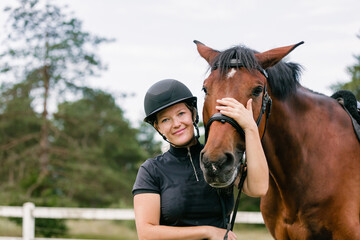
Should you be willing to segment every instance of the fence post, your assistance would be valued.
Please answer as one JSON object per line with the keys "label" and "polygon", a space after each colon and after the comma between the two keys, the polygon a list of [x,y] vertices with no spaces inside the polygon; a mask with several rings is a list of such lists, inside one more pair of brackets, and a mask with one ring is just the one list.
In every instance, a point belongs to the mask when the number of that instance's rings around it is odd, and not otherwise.
{"label": "fence post", "polygon": [[22,226],[23,236],[23,240],[33,240],[35,237],[35,220],[33,216],[33,210],[35,209],[35,205],[33,203],[29,202],[23,204],[23,222]]}

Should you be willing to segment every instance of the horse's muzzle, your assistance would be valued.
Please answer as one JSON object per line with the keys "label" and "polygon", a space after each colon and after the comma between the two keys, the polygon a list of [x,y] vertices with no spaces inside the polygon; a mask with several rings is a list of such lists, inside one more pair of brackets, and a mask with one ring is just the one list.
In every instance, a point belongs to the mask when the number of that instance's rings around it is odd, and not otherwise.
{"label": "horse's muzzle", "polygon": [[203,150],[200,156],[200,166],[203,172],[206,182],[211,186],[217,188],[222,188],[230,186],[235,180],[238,174],[238,164],[239,160],[236,159],[233,153],[228,152],[219,154],[218,156],[210,156],[207,152]]}

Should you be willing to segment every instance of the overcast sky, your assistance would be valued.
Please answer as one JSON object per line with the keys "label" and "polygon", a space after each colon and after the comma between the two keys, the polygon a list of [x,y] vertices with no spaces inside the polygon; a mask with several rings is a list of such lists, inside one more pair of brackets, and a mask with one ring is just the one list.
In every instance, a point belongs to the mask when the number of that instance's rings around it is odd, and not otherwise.
{"label": "overcast sky", "polygon": [[[217,50],[224,50],[235,45],[242,44],[261,52],[274,48],[294,44],[304,40],[306,42],[291,53],[285,60],[300,63],[305,68],[301,80],[301,85],[330,96],[330,85],[340,81],[349,81],[350,77],[345,68],[355,63],[354,55],[360,55],[360,39],[356,37],[360,32],[360,0],[354,0],[270,0],[136,0],[132,1],[114,0],[54,0],[60,5],[67,4],[83,22],[84,30],[100,36],[117,39],[114,43],[104,45],[98,50],[103,61],[108,64],[108,71],[104,72],[101,77],[90,81],[91,87],[98,87],[112,93],[135,93],[135,98],[119,99],[118,103],[125,111],[126,116],[136,126],[144,118],[143,99],[148,88],[157,81],[167,78],[175,78],[185,83],[198,98],[200,112],[203,104],[202,82],[206,77],[207,63],[199,55],[193,42],[196,39]],[[0,0],[1,9],[14,0]],[[1,11],[0,20],[1,27],[4,21],[4,13]]]}

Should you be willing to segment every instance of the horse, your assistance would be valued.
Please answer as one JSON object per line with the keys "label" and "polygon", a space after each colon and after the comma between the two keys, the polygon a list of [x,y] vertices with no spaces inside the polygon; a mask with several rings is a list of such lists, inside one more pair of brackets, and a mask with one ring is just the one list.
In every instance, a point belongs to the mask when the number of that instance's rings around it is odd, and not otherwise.
{"label": "horse", "polygon": [[223,51],[215,50],[196,40],[198,54],[209,63],[209,76],[203,81],[203,89],[205,93],[203,109],[203,121],[206,128],[206,142],[201,154],[201,165],[206,181],[211,185],[221,187],[231,186],[234,175],[238,174],[242,156],[245,151],[245,136],[228,120],[224,120],[215,107],[217,104],[216,100],[225,97],[233,97],[245,106],[248,99],[253,98],[252,106],[254,119],[257,119],[259,133],[269,168],[269,187],[265,196],[261,198],[260,208],[266,227],[275,239],[360,239],[360,144],[354,132],[350,118],[336,100],[302,86],[299,79],[303,68],[300,64],[282,60],[286,56],[303,42],[284,47],[275,48],[261,53],[244,46],[235,46]]}

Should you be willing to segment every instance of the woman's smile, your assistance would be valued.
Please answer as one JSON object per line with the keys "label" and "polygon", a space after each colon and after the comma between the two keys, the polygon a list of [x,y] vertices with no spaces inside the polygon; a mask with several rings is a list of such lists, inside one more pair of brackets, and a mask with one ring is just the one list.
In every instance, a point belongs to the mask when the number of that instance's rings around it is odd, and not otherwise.
{"label": "woman's smile", "polygon": [[173,133],[173,135],[179,135],[183,133],[186,129],[187,128],[183,128]]}

